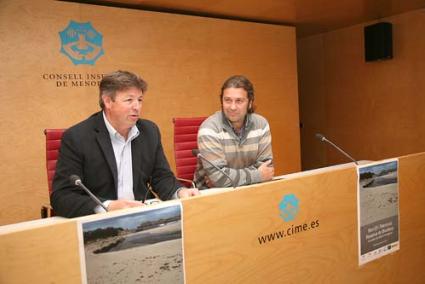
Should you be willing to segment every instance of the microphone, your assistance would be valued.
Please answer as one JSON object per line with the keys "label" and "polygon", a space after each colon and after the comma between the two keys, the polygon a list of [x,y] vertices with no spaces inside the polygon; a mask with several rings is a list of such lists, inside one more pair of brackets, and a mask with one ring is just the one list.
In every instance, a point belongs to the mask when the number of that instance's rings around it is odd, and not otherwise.
{"label": "microphone", "polygon": [[197,157],[207,162],[208,164],[212,166],[229,179],[231,183],[233,188],[236,188],[236,184],[232,178],[224,171],[217,166],[215,165],[203,156],[198,149],[192,149],[192,154]]}
{"label": "microphone", "polygon": [[91,198],[92,200],[96,202],[96,204],[100,206],[107,212],[108,212],[108,210],[104,204],[85,186],[82,182],[79,176],[75,175],[71,175],[69,178],[72,184],[77,186],[84,190]]}
{"label": "microphone", "polygon": [[317,139],[318,139],[322,142],[326,142],[333,146],[335,148],[341,153],[347,157],[357,165],[358,165],[358,162],[352,157],[347,153],[335,144],[329,140],[323,135],[319,133],[316,133],[315,135]]}

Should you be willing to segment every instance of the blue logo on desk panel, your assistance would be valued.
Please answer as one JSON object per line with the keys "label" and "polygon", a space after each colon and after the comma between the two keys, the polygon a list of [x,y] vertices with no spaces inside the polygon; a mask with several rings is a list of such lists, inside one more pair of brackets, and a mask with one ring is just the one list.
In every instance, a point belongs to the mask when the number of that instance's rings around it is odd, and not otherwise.
{"label": "blue logo on desk panel", "polygon": [[285,222],[292,221],[294,220],[299,211],[299,201],[295,195],[293,194],[288,194],[283,197],[279,204],[280,216]]}
{"label": "blue logo on desk panel", "polygon": [[59,33],[61,41],[61,52],[70,58],[75,65],[84,64],[94,65],[98,58],[104,54],[104,51],[102,46],[103,42],[102,34],[95,30],[90,22],[82,23],[78,23],[71,20],[66,28]]}

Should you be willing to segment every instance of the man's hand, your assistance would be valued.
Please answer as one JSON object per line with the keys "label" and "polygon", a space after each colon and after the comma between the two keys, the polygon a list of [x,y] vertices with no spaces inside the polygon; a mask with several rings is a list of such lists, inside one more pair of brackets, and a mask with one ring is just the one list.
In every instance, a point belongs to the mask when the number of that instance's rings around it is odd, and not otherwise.
{"label": "man's hand", "polygon": [[144,203],[140,201],[128,200],[114,200],[110,202],[108,206],[108,211],[110,211],[122,209],[127,208],[144,206]]}
{"label": "man's hand", "polygon": [[214,185],[210,178],[206,175],[204,178],[204,181],[208,188],[213,188],[214,186]]}
{"label": "man's hand", "polygon": [[260,173],[262,181],[268,181],[272,179],[274,175],[274,168],[271,163],[273,161],[269,160],[265,162],[257,169],[261,172]]}
{"label": "man's hand", "polygon": [[181,188],[183,189],[179,190],[178,195],[179,198],[183,198],[193,196],[199,195],[200,194],[198,189],[196,188]]}

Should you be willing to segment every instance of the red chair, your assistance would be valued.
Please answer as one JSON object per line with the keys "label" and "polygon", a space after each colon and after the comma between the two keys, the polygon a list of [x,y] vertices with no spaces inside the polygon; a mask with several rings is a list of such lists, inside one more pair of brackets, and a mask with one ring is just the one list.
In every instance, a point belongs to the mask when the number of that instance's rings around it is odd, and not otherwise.
{"label": "red chair", "polygon": [[198,149],[197,142],[197,136],[198,130],[201,124],[207,117],[194,117],[192,118],[173,118],[174,130],[174,151],[176,167],[176,177],[186,186],[191,186],[195,187],[193,181],[194,173],[196,169],[197,163],[197,157],[193,155],[192,150],[194,149]]}
{"label": "red chair", "polygon": [[[52,183],[55,173],[57,160],[58,158],[61,141],[63,134],[66,129],[45,129],[44,131],[46,142],[46,165],[48,185],[49,197],[52,191]],[[44,218],[54,215],[53,211],[50,205],[43,205],[41,209],[41,217]]]}

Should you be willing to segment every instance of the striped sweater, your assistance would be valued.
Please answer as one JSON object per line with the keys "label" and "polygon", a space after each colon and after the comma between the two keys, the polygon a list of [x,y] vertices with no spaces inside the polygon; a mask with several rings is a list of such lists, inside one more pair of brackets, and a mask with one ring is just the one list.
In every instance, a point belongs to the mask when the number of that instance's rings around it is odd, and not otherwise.
{"label": "striped sweater", "polygon": [[[266,119],[260,115],[254,113],[248,114],[242,131],[240,137],[235,133],[230,123],[220,110],[204,121],[200,127],[198,134],[198,147],[201,154],[207,159],[230,176],[236,185],[246,185],[261,182],[261,175],[257,168],[265,161],[272,159],[271,134],[269,125]],[[206,175],[215,187],[228,187],[232,186],[232,182],[225,176],[207,162],[198,159],[197,167],[194,178],[196,184],[199,189],[204,189],[208,187],[205,182]]]}

